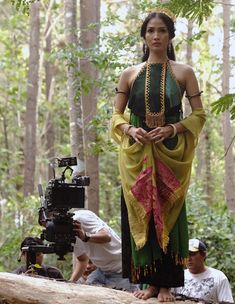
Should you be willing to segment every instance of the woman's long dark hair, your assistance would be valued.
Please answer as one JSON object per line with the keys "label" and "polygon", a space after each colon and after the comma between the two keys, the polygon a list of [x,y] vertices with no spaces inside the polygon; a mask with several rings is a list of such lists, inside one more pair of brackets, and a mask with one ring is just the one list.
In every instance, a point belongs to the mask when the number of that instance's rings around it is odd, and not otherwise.
{"label": "woman's long dark hair", "polygon": [[[147,26],[150,20],[156,17],[160,18],[163,21],[167,28],[169,34],[169,38],[172,39],[175,37],[175,29],[173,20],[163,13],[159,13],[153,12],[148,15],[144,21],[141,27],[141,33],[140,31],[141,37],[145,39],[146,32],[147,28]],[[175,55],[174,48],[171,42],[169,49],[168,47],[167,50],[167,55],[169,59],[174,61],[176,60]],[[142,62],[146,61],[148,59],[149,55],[149,49],[146,44],[143,44],[143,53]]]}

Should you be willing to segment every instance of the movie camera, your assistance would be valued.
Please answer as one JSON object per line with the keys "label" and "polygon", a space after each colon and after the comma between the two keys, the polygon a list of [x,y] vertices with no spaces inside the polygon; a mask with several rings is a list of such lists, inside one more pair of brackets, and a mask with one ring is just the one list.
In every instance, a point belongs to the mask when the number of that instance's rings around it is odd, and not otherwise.
{"label": "movie camera", "polygon": [[41,206],[39,209],[39,214],[38,221],[41,226],[46,227],[43,230],[40,238],[49,242],[47,245],[31,245],[22,249],[27,252],[27,262],[26,260],[27,267],[31,264],[35,264],[36,256],[36,252],[51,253],[56,253],[58,256],[58,260],[65,260],[64,255],[73,251],[73,245],[76,241],[75,234],[73,230],[73,213],[68,211],[72,208],[84,208],[85,200],[85,188],[83,187],[90,185],[90,178],[87,176],[74,175],[70,183],[65,182],[66,178],[65,175],[66,171],[70,171],[71,176],[74,170],[70,167],[77,165],[77,157],[68,157],[66,158],[57,158],[57,167],[65,167],[60,178],[55,178],[55,170],[53,170],[54,178],[49,181],[45,191],[45,196],[43,193],[43,189],[41,184],[38,185],[38,189],[40,198]]}

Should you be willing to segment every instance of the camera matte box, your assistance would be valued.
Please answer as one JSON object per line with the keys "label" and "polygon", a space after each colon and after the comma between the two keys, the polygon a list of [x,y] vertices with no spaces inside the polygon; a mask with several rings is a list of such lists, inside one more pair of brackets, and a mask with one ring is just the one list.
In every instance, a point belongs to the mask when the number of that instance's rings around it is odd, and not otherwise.
{"label": "camera matte box", "polygon": [[85,194],[85,188],[72,183],[55,183],[52,187],[48,187],[45,198],[47,203],[47,208],[52,210],[55,209],[63,209],[80,208],[84,208]]}

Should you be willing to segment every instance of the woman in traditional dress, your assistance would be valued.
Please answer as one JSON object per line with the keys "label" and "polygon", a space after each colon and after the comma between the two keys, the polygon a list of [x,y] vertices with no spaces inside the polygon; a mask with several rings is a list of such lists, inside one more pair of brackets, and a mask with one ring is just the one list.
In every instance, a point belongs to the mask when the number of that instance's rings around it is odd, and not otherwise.
{"label": "woman in traditional dress", "polygon": [[[170,288],[184,285],[184,276],[183,269],[186,264],[188,255],[188,235],[185,199],[189,184],[192,163],[199,134],[205,122],[205,114],[203,109],[197,80],[191,66],[176,62],[171,40],[175,37],[174,18],[171,11],[160,9],[149,14],[143,23],[141,29],[141,36],[144,40],[143,50],[144,54],[142,63],[125,69],[122,73],[116,90],[115,109],[112,119],[112,136],[120,146],[119,159],[119,167],[123,191],[122,200],[123,273],[136,283],[147,284],[148,288],[135,292],[135,296],[140,299],[147,299],[156,295],[160,302],[174,301]],[[188,117],[183,118],[182,107],[182,99],[184,92],[189,100],[192,112]]]}

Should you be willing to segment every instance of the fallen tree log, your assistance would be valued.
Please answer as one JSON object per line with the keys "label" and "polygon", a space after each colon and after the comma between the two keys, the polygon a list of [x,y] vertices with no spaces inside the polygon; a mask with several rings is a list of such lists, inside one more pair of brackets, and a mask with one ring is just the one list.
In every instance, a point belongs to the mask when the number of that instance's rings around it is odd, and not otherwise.
{"label": "fallen tree log", "polygon": [[[145,304],[156,304],[157,302],[156,298],[152,298],[146,301],[137,299],[129,292],[121,291],[103,287],[83,285],[84,284],[78,284],[67,282],[59,282],[54,280],[23,275],[18,275],[4,272],[0,272],[0,304]],[[174,303],[196,303],[189,301],[177,301]]]}

